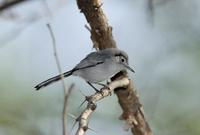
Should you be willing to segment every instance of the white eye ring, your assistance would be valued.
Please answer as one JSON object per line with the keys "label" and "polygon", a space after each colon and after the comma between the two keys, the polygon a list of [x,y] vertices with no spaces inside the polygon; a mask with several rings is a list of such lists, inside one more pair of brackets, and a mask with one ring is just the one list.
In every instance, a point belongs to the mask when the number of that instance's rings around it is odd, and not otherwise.
{"label": "white eye ring", "polygon": [[125,59],[123,58],[121,58],[121,62],[125,62]]}

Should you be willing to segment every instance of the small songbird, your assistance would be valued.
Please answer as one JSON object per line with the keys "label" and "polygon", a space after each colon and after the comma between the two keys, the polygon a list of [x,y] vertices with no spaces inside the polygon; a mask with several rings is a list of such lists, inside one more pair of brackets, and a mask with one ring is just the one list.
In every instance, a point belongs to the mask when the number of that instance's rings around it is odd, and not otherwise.
{"label": "small songbird", "polygon": [[35,89],[38,90],[51,84],[57,81],[61,80],[62,76],[65,77],[67,77],[71,75],[76,76],[78,76],[82,78],[91,86],[96,89],[92,84],[97,84],[102,85],[100,82],[104,81],[109,79],[116,74],[121,71],[127,69],[133,72],[135,71],[130,67],[129,68],[128,60],[128,56],[124,51],[114,48],[109,48],[103,50],[92,52],[86,56],[83,60],[81,60],[79,64],[76,65],[73,69],[51,78],[46,80],[35,86]]}

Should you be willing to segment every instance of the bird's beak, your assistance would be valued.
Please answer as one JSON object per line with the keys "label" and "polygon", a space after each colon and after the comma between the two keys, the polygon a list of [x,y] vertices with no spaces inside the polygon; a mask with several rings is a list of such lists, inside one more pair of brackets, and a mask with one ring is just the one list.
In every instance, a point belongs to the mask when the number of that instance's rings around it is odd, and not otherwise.
{"label": "bird's beak", "polygon": [[125,67],[132,72],[135,73],[135,71],[129,66],[125,64],[124,65]]}

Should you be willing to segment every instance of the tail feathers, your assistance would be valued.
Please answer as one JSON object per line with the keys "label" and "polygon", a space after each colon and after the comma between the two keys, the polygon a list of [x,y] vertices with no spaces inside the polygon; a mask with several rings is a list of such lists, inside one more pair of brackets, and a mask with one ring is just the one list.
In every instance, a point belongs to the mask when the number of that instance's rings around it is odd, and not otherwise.
{"label": "tail feathers", "polygon": [[71,70],[69,71],[64,73],[51,78],[46,80],[35,86],[36,91],[37,90],[41,90],[40,89],[54,83],[55,82],[59,81],[59,79],[60,81],[63,75],[63,77],[67,77],[71,75],[72,75],[73,72]]}

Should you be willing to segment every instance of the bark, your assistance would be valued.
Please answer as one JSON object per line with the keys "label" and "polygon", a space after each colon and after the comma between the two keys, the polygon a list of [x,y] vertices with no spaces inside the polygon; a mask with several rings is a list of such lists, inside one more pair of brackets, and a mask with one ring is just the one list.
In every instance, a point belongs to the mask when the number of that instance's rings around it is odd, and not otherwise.
{"label": "bark", "polygon": [[[117,47],[115,40],[113,38],[112,31],[112,27],[108,25],[107,19],[101,7],[102,3],[98,0],[77,0],[77,5],[81,12],[85,15],[86,19],[90,26],[91,38],[92,41],[95,48],[101,50],[107,48],[113,48]],[[125,120],[134,135],[152,135],[151,129],[150,128],[144,116],[144,113],[143,108],[140,102],[133,84],[131,80],[126,87],[117,88],[116,87],[115,92],[118,98],[119,104],[122,108],[123,112],[120,118],[121,120]],[[127,71],[122,71],[116,75],[110,80],[114,81],[119,80],[125,77],[128,77]]]}

